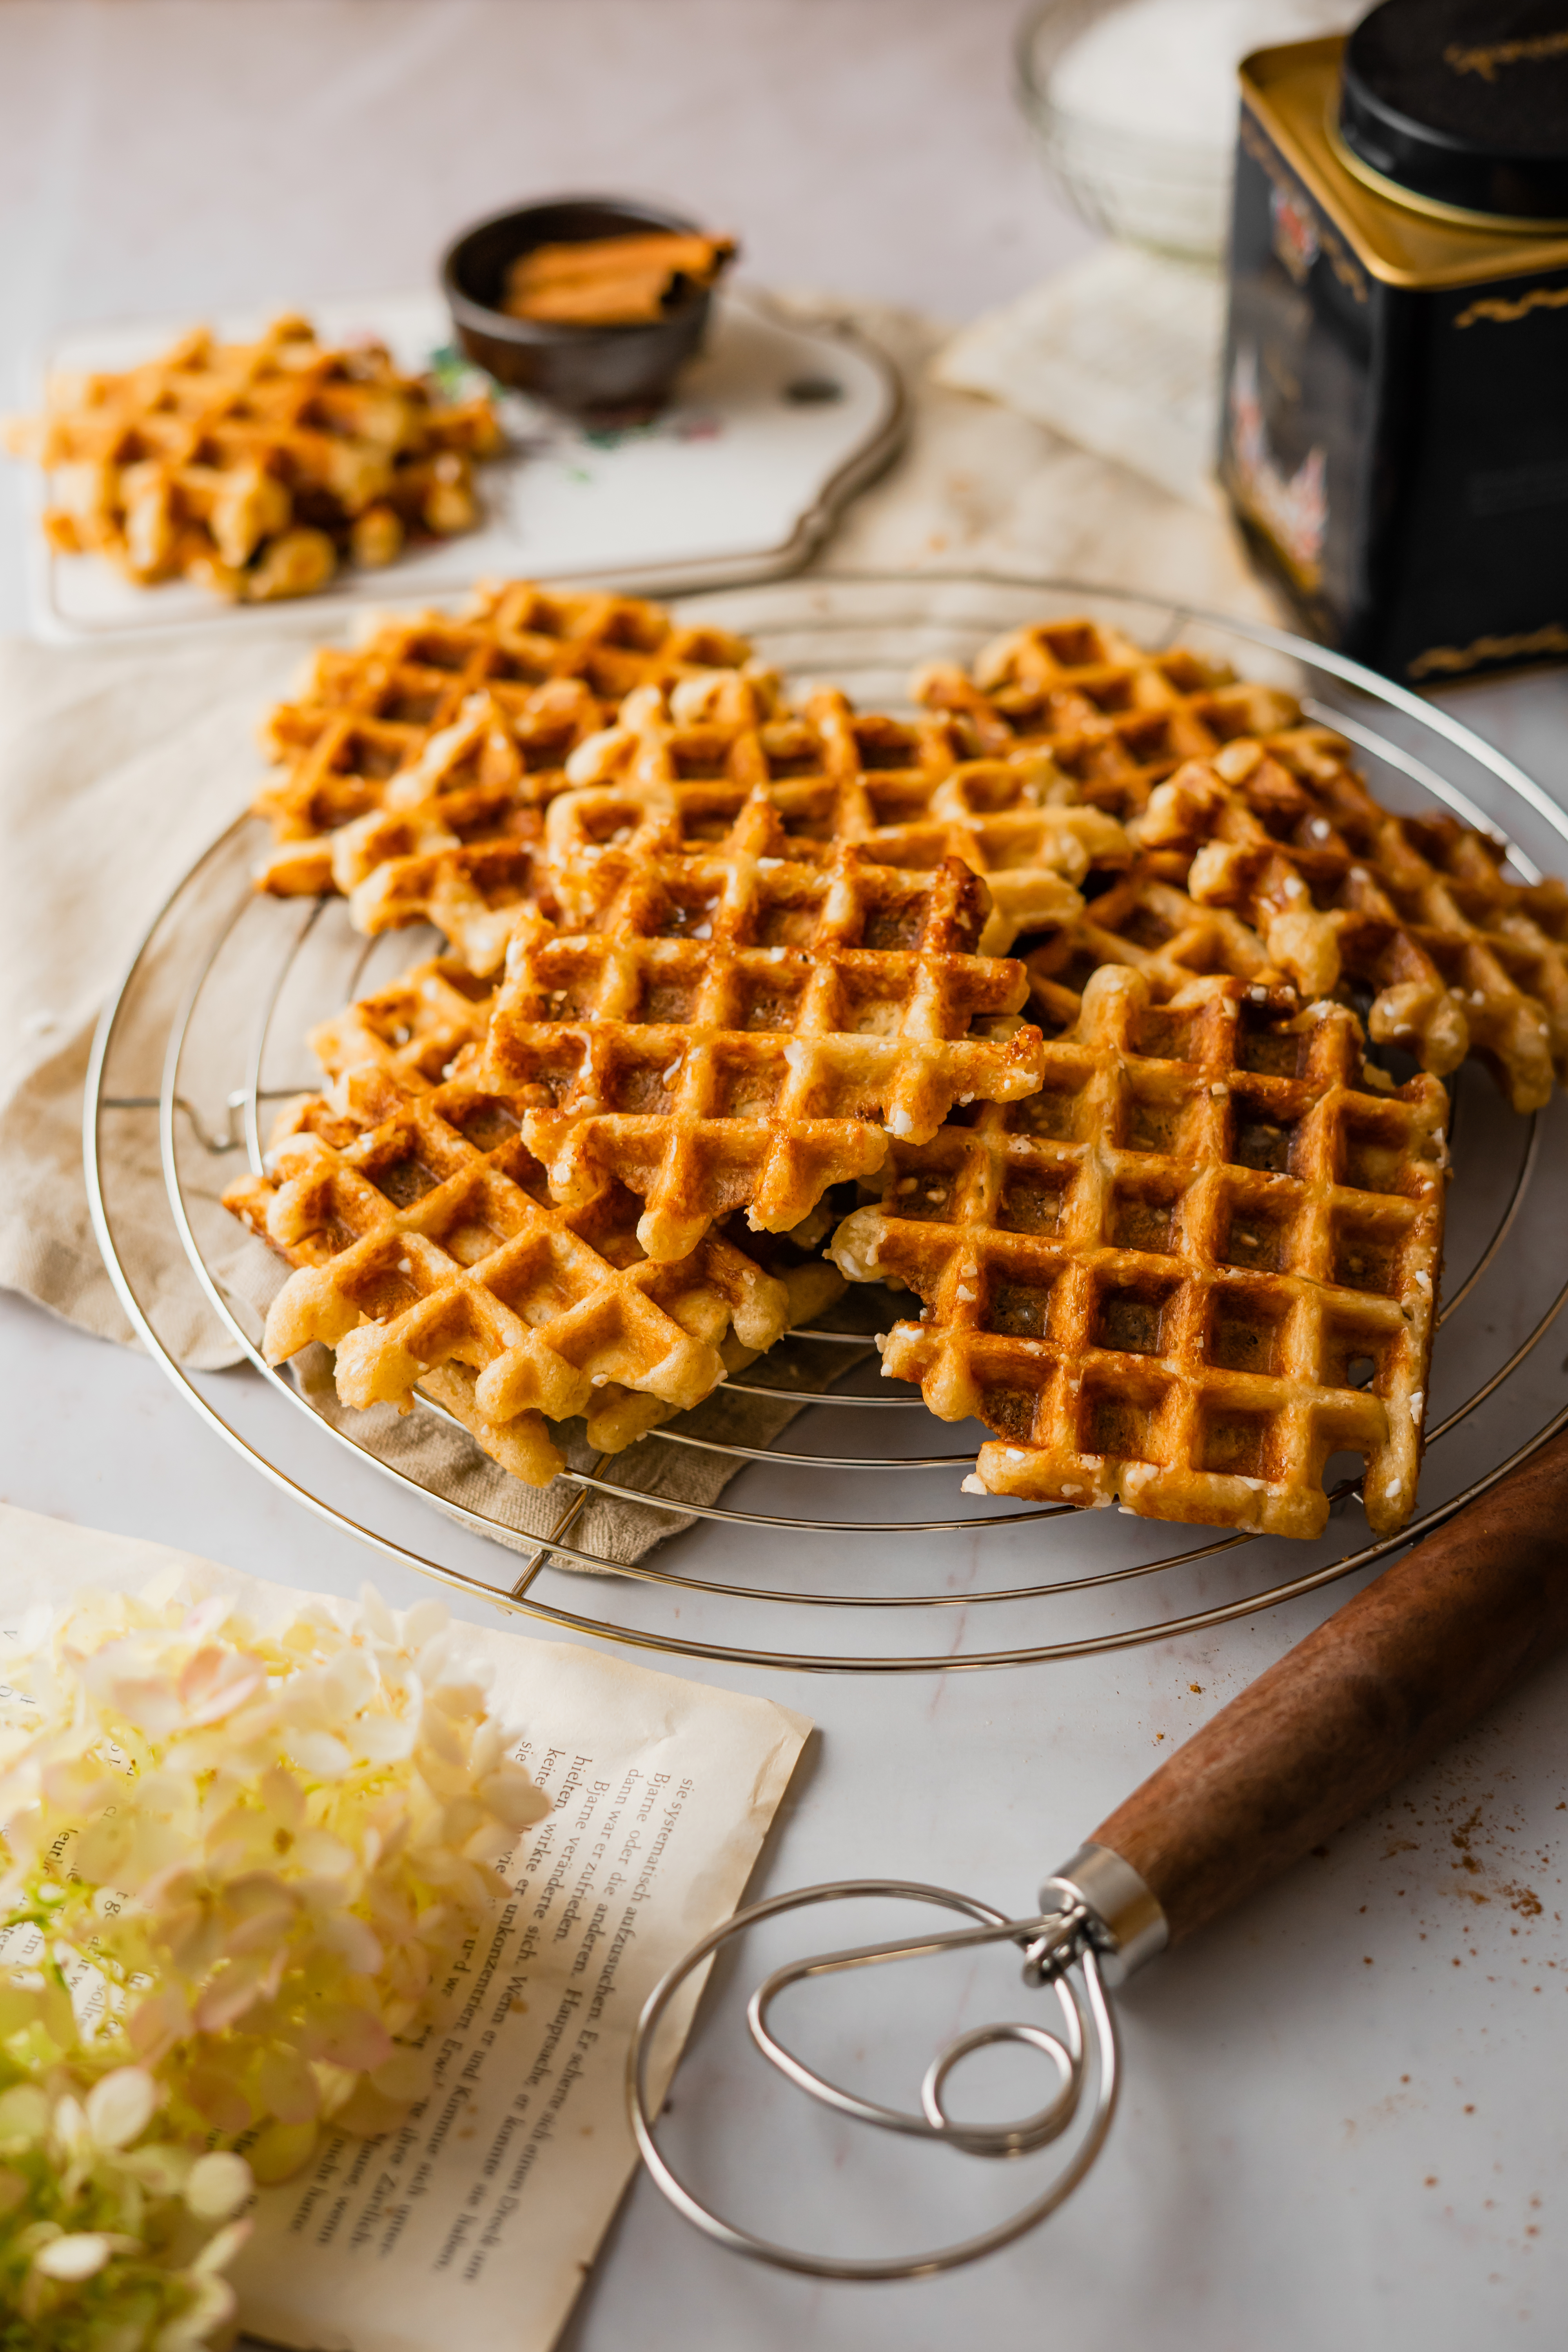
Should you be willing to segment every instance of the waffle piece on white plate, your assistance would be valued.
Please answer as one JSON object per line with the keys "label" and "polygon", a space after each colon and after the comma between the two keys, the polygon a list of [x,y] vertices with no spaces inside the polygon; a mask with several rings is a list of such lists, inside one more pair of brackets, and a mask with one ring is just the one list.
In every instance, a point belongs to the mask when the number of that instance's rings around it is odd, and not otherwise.
{"label": "waffle piece on white plate", "polygon": [[724,1373],[721,1344],[731,1333],[742,1349],[764,1350],[788,1328],[790,1289],[722,1236],[707,1236],[678,1264],[650,1261],[636,1240],[639,1202],[609,1180],[567,1212],[552,1203],[542,1170],[523,1145],[515,1107],[465,1077],[428,1084],[416,1064],[406,1083],[383,1064],[348,1067],[325,1097],[304,1097],[284,1112],[271,1139],[265,1176],[246,1178],[224,1193],[225,1204],[296,1267],[268,1311],[263,1345],[268,1361],[282,1362],[316,1339],[335,1349],[337,1393],[346,1406],[412,1408],[416,1390],[452,1413],[500,1466],[531,1486],[546,1485],[565,1464],[546,1423],[584,1414],[591,1444],[614,1451],[650,1425],[626,1412],[626,1391],[647,1393],[666,1414],[700,1403]]}
{"label": "waffle piece on white plate", "polygon": [[1208,757],[1242,735],[1269,740],[1281,730],[1338,744],[1327,730],[1305,729],[1297,699],[1272,687],[1236,679],[1230,668],[1182,647],[1146,652],[1121,632],[1093,620],[1078,617],[1032,625],[999,640],[977,656],[971,674],[953,663],[927,666],[913,681],[917,700],[961,719],[977,752],[1000,758],[1025,749],[1047,755],[1056,773],[1075,786],[1084,800],[1125,818],[1142,810],[1153,786],[1188,759]]}
{"label": "waffle piece on white plate", "polygon": [[1557,880],[1529,886],[1504,878],[1502,846],[1443,813],[1417,818],[1386,812],[1348,764],[1291,745],[1277,752],[1241,740],[1205,762],[1186,764],[1157,790],[1132,829],[1160,871],[1180,877],[1195,902],[1242,915],[1307,994],[1328,994],[1342,979],[1366,991],[1370,1035],[1409,1049],[1426,1069],[1444,1075],[1473,1051],[1489,1062],[1517,1110],[1537,1109],[1551,1097],[1554,1075],[1568,1077],[1568,887]]}
{"label": "waffle piece on white plate", "polygon": [[956,1100],[1024,1096],[1039,1083],[1041,1036],[1016,1017],[1028,988],[1022,964],[973,952],[989,910],[985,885],[956,859],[926,875],[874,866],[854,845],[840,845],[827,863],[791,859],[773,806],[759,794],[747,840],[719,857],[653,860],[606,901],[593,930],[567,935],[533,917],[514,930],[485,1049],[489,1084],[531,1107],[523,1132],[563,1201],[587,1196],[610,1174],[646,1199],[638,1236],[652,1255],[684,1257],[710,1223],[743,1206],[753,1229],[785,1233],[800,1223],[831,1184],[879,1167],[890,1135],[929,1138]]}
{"label": "waffle piece on white plate", "polygon": [[142,587],[183,576],[236,600],[263,603],[321,588],[345,559],[370,567],[393,562],[410,536],[446,536],[472,528],[478,518],[470,467],[501,446],[500,427],[489,397],[443,404],[428,379],[399,372],[380,344],[321,345],[306,320],[286,315],[251,343],[222,343],[205,328],[195,330],[157,358],[126,371],[52,377],[40,416],[11,420],[5,438],[13,454],[34,459],[50,477],[45,530],[59,552],[100,554]]}
{"label": "waffle piece on white plate", "polygon": [[898,1323],[883,1347],[886,1374],[920,1381],[928,1404],[945,1419],[980,1418],[996,1433],[976,1463],[980,1491],[1091,1507],[1119,1503],[1137,1516],[1301,1537],[1321,1533],[1330,1507],[1322,1471],[1337,1452],[1363,1457],[1366,1517],[1380,1535],[1404,1525],[1415,1502],[1440,1263],[1447,1164],[1445,1089],[1426,1073],[1398,1088],[1363,1063],[1359,1023],[1346,1008],[1321,1002],[1281,1022],[1225,977],[1194,982],[1177,1002],[1157,1007],[1137,971],[1109,966],[1089,979],[1075,1032],[1047,1044],[1044,1086],[1030,1100],[961,1111],[922,1147],[896,1143],[883,1171],[880,1202],[856,1211],[837,1231],[832,1253],[847,1277],[902,1282],[925,1303],[921,1320]]}
{"label": "waffle piece on white plate", "polygon": [[567,594],[512,582],[481,584],[463,614],[378,615],[355,647],[319,649],[296,699],[275,707],[263,730],[264,748],[281,772],[261,789],[254,808],[274,826],[275,848],[258,871],[258,887],[280,896],[358,888],[386,860],[530,830],[525,819],[564,786],[566,762],[574,749],[605,728],[619,702],[637,687],[742,666],[750,655],[744,641],[711,628],[681,626],[658,604],[603,593]]}

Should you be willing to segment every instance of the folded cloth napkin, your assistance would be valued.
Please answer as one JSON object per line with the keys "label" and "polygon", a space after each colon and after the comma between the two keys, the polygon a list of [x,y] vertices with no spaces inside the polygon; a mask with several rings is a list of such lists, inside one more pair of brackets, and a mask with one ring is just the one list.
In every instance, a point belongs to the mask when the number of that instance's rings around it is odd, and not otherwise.
{"label": "folded cloth napkin", "polygon": [[[636,1494],[658,1496],[658,1507],[559,1478],[545,1489],[530,1487],[505,1473],[441,1415],[417,1409],[400,1416],[391,1405],[351,1411],[337,1401],[331,1351],[313,1344],[291,1366],[291,1376],[320,1417],[416,1484],[437,1506],[479,1514],[494,1539],[516,1552],[531,1551],[541,1538],[555,1537],[605,1566],[630,1566],[663,1540],[693,1524],[696,1507],[714,1503],[742,1465],[729,1454],[706,1450],[712,1444],[766,1448],[803,1408],[724,1389],[679,1420],[678,1428],[694,1444],[652,1436],[610,1458],[596,1454],[577,1421],[562,1432],[570,1467]],[[758,1384],[816,1392],[874,1356],[869,1339],[863,1347],[796,1339],[783,1343],[747,1378]],[[287,1272],[258,1242],[248,1264],[226,1269],[226,1287],[243,1324],[247,1307],[275,1292]],[[865,1327],[858,1298],[819,1317],[820,1327]]]}
{"label": "folded cloth napkin", "polygon": [[[0,642],[0,962],[12,1013],[0,1036],[0,1281],[100,1336],[129,1342],[132,1332],[100,1260],[89,1217],[81,1154],[81,1092],[100,1008],[156,908],[207,844],[247,806],[262,763],[255,741],[256,722],[292,676],[312,631],[237,633],[219,646],[63,652],[23,642]],[[235,1360],[182,1265],[142,1267],[154,1297],[166,1281],[184,1300],[174,1341],[184,1360],[201,1367]],[[145,1174],[146,1207],[136,1224],[154,1227],[160,1183],[154,1153]]]}
{"label": "folded cloth napkin", "polygon": [[[0,960],[15,1016],[0,1034],[0,1281],[99,1336],[128,1343],[134,1337],[99,1255],[89,1212],[80,1147],[83,1086],[97,1014],[155,911],[198,856],[247,806],[261,768],[255,726],[328,628],[305,605],[275,623],[190,646],[59,651],[17,641],[0,645]],[[798,305],[869,333],[901,364],[912,386],[910,438],[899,463],[858,503],[818,568],[826,572],[874,568],[1073,577],[1184,598],[1225,613],[1275,617],[1231,527],[1004,406],[931,383],[925,367],[944,337],[935,322],[910,314],[814,301]],[[198,1286],[172,1231],[152,1118],[124,1113],[113,1129],[115,1228],[132,1278],[166,1347],[193,1370],[234,1364],[240,1351]],[[527,1490],[477,1455],[468,1441],[432,1414],[397,1415],[341,1415],[344,1429],[448,1501],[484,1510],[517,1545],[553,1531],[576,1489]],[[651,1441],[622,1456],[606,1476],[667,1496],[673,1510],[592,1499],[571,1538],[597,1557],[628,1563],[690,1517],[679,1506],[711,1502],[735,1470],[728,1457]],[[253,1331],[279,1275],[268,1253],[237,1232],[217,1266],[235,1312]],[[795,1409],[727,1395],[682,1427],[765,1445]],[[300,1369],[301,1384],[328,1418],[339,1417],[323,1352]],[[854,1357],[819,1349],[797,1368],[801,1386],[821,1389]],[[214,1201],[233,1162],[217,1159],[198,1186]],[[136,1087],[157,1092],[155,1066]]]}
{"label": "folded cloth napkin", "polygon": [[913,388],[909,440],[896,467],[852,507],[820,562],[818,570],[988,571],[1015,576],[1072,580],[1177,600],[1223,616],[1289,626],[1287,608],[1277,592],[1250,566],[1242,535],[1216,496],[1194,501],[1105,453],[1081,446],[1031,411],[1031,387],[1023,371],[992,371],[984,383],[949,380],[949,332],[929,318],[910,311],[829,305],[819,298],[801,298],[818,316],[834,315],[876,341],[898,362]]}
{"label": "folded cloth napkin", "polygon": [[1191,505],[1216,508],[1221,496],[1214,473],[1226,300],[1219,271],[1110,243],[998,310],[984,315],[961,331],[936,358],[932,376],[951,389],[984,394],[1058,431],[1081,448],[1114,460]]}

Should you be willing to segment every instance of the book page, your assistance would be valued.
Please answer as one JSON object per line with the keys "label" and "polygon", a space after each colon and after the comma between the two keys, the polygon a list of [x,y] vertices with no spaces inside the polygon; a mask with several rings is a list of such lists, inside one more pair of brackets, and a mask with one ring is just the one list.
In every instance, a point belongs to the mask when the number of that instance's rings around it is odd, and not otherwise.
{"label": "book page", "polygon": [[[733,1911],[811,1727],[772,1702],[694,1685],[579,1647],[458,1623],[454,1635],[493,1666],[492,1707],[525,1733],[513,1752],[554,1800],[552,1813],[520,1837],[501,1868],[512,1891],[458,1956],[441,1995],[434,2089],[398,2131],[371,2142],[326,2132],[308,2168],[258,2199],[256,2233],[232,2270],[247,2335],[300,2352],[545,2352],[563,2326],[637,2160],[623,2089],[630,2031],[652,1985],[699,1937]],[[5,1627],[38,1599],[60,1601],[86,1582],[138,1591],[152,1580],[181,1599],[223,1590],[261,1622],[298,1605],[299,1594],[158,1546],[100,1535],[0,1506],[0,1673]],[[654,2075],[658,2094],[669,2078],[700,1987],[694,1978],[678,2000]],[[319,1595],[336,1614],[352,1605]]]}

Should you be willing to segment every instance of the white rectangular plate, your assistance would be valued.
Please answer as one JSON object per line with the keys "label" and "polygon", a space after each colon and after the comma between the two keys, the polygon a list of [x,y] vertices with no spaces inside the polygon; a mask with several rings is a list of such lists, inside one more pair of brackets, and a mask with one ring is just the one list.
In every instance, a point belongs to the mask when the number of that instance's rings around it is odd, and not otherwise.
{"label": "white rectangular plate", "polygon": [[[107,642],[195,628],[273,626],[288,614],[330,618],[358,606],[444,601],[480,577],[498,574],[677,590],[770,578],[803,562],[844,502],[891,451],[900,433],[903,399],[891,364],[847,331],[794,322],[756,296],[731,291],[716,301],[708,348],[683,377],[673,404],[651,424],[619,430],[589,430],[514,394],[500,397],[509,450],[477,471],[484,515],[479,530],[415,550],[382,571],[343,571],[323,595],[282,605],[233,605],[184,581],[138,588],[98,556],[63,556],[51,551],[37,524],[44,483],[35,473],[29,574],[29,612],[36,633],[53,641]],[[315,305],[311,318],[324,339],[378,335],[404,367],[458,366],[447,314],[437,298],[415,295]],[[128,324],[77,332],[47,353],[47,367],[68,370],[123,368],[157,353],[189,320]],[[216,330],[227,340],[256,334],[264,314],[220,316]]]}

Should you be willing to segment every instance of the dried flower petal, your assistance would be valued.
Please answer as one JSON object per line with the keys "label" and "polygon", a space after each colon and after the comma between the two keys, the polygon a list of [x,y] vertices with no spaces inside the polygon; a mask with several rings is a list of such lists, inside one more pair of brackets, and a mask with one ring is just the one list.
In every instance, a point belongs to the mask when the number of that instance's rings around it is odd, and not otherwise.
{"label": "dried flower petal", "polygon": [[89,2091],[85,2105],[86,2122],[92,2138],[100,2149],[117,2149],[127,2147],[145,2130],[159,2104],[159,2086],[144,2068],[126,2065],[101,2078]]}
{"label": "dried flower petal", "polygon": [[250,2168],[258,2184],[270,2185],[289,2179],[307,2162],[316,2143],[317,2128],[314,2120],[301,2123],[274,2123],[267,2126],[252,2145],[249,2151]]}
{"label": "dried flower petal", "polygon": [[196,2158],[184,2185],[184,2200],[192,2212],[203,2221],[222,2221],[237,2212],[252,2193],[251,2169],[243,2158],[228,2151],[212,2150]]}
{"label": "dried flower petal", "polygon": [[60,2281],[79,2283],[94,2276],[108,2263],[113,2250],[108,2236],[100,2232],[79,2232],[58,2235],[41,2247],[34,2258],[34,2268],[47,2276]]}

